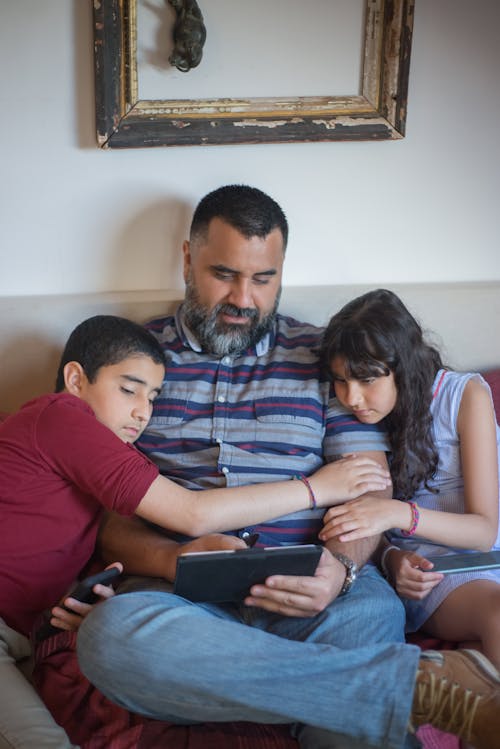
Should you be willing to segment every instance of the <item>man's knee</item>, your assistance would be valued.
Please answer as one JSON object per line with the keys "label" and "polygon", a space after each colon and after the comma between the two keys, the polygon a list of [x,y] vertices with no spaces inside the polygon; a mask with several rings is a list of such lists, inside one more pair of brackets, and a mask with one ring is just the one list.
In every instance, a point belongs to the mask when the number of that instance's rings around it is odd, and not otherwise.
{"label": "man's knee", "polygon": [[85,675],[93,681],[96,677],[96,671],[105,670],[109,667],[115,668],[120,662],[130,665],[136,658],[153,657],[159,652],[160,640],[163,646],[172,646],[172,652],[176,651],[175,640],[183,632],[187,636],[189,628],[184,625],[184,620],[194,608],[187,602],[183,603],[178,597],[162,592],[149,591],[130,593],[116,596],[96,606],[84,620],[79,630],[77,641],[77,650],[79,662]]}

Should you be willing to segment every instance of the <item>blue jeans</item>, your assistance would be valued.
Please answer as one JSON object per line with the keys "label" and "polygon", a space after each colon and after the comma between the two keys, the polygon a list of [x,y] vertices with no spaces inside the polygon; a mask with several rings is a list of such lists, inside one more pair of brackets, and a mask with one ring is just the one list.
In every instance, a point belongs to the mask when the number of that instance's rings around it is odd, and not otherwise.
{"label": "blue jeans", "polygon": [[351,591],[314,618],[281,617],[252,607],[192,603],[162,590],[145,590],[119,595],[95,607],[81,625],[78,638],[78,655],[83,673],[110,699],[132,711],[176,723],[243,721],[300,724],[294,728],[302,747],[316,747],[313,727],[321,729],[322,747],[331,734],[331,747],[381,747],[400,749],[404,746],[420,650],[403,642],[404,612],[399,600],[374,567],[365,566]]}

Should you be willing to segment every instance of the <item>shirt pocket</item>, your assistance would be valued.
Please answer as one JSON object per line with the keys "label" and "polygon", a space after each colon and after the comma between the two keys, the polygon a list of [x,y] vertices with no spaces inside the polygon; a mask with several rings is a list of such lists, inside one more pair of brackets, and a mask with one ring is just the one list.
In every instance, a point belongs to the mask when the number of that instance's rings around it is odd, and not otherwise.
{"label": "shirt pocket", "polygon": [[325,431],[323,413],[323,405],[317,397],[313,397],[306,391],[281,391],[267,394],[254,402],[255,427],[255,437],[257,441],[268,444],[274,442],[287,452],[306,455],[312,453],[322,455],[322,444]]}

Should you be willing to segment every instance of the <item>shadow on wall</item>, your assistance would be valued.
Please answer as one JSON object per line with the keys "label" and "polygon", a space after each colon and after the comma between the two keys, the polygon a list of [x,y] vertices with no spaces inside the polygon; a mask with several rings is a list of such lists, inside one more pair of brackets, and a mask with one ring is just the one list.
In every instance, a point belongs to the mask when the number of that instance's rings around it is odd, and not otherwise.
{"label": "shadow on wall", "polygon": [[0,359],[2,363],[2,391],[0,395],[0,409],[12,411],[12,404],[18,407],[33,398],[45,393],[54,391],[56,375],[62,348],[46,337],[34,334],[17,336],[0,347]]}
{"label": "shadow on wall", "polygon": [[162,6],[157,6],[152,2],[143,1],[142,5],[148,12],[152,14],[156,21],[156,30],[154,36],[153,46],[149,48],[143,48],[139,47],[137,52],[138,60],[143,56],[147,64],[165,72],[172,72],[172,66],[168,59],[174,50],[173,34],[173,30],[176,19],[176,14],[173,8],[167,2]]}
{"label": "shadow on wall", "polygon": [[75,84],[73,89],[74,93],[74,132],[76,136],[76,145],[83,149],[98,149],[96,134],[95,115],[94,76],[93,45],[93,28],[92,3],[83,3],[79,0],[73,0],[73,72]]}
{"label": "shadow on wall", "polygon": [[107,289],[115,290],[179,289],[181,295],[184,288],[182,269],[182,243],[188,236],[192,210],[192,206],[177,200],[161,200],[147,205],[132,215],[116,229],[116,234],[111,239],[111,248],[108,267],[102,269],[107,278],[101,276]]}

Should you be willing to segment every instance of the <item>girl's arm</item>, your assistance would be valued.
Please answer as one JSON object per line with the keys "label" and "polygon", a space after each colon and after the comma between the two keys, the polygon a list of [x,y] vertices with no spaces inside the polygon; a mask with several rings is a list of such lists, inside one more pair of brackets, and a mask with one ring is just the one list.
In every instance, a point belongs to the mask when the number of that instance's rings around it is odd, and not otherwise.
{"label": "girl's arm", "polygon": [[[498,475],[498,464],[495,415],[489,392],[480,382],[471,379],[464,388],[457,421],[465,496],[465,513],[452,513],[419,508],[419,520],[415,535],[449,546],[486,551],[490,549],[497,537],[499,496]],[[391,528],[410,529],[414,518],[410,504],[396,500],[376,500],[364,497],[330,509],[325,516],[325,525],[320,535],[322,540],[333,537],[346,541],[382,532]]]}
{"label": "girl's arm", "polygon": [[[311,494],[304,481],[287,481],[199,491],[188,490],[162,476],[157,476],[136,509],[138,515],[170,530],[194,536],[201,536],[209,532],[229,530],[260,522],[312,507]],[[391,484],[389,472],[378,462],[365,455],[351,455],[323,466],[308,479],[318,508],[372,491],[382,490]]]}

